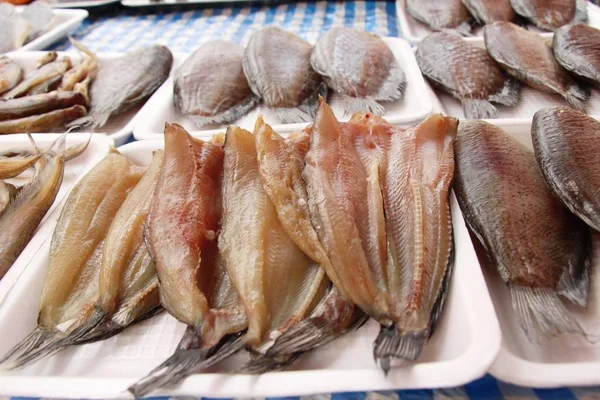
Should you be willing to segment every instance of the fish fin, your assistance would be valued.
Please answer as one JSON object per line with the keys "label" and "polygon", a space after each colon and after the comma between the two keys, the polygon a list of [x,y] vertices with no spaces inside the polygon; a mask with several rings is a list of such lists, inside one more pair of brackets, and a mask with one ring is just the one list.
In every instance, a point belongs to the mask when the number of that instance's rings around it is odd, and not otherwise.
{"label": "fish fin", "polygon": [[457,32],[462,36],[472,36],[472,23],[468,22],[465,21],[453,29]]}
{"label": "fish fin", "polygon": [[227,124],[235,122],[250,111],[259,102],[259,98],[253,94],[250,94],[243,102],[232,107],[221,113],[210,116],[187,115],[186,117],[193,121],[196,127],[200,128],[209,124]]}
{"label": "fish fin", "polygon": [[488,97],[488,101],[508,106],[512,106],[516,105],[519,101],[520,97],[520,84],[518,80],[510,78],[506,79],[506,80],[504,85],[499,92],[495,93]]}
{"label": "fish fin", "polygon": [[576,9],[575,16],[572,22],[571,21],[572,24],[577,23],[587,23],[588,21],[588,16],[587,7],[588,1],[584,0],[576,0]]}
{"label": "fish fin", "polygon": [[291,354],[299,352],[305,352],[325,344],[339,336],[332,325],[322,318],[307,318],[294,326],[278,338],[273,345],[266,353],[267,356],[272,357],[284,354]]}
{"label": "fish fin", "polygon": [[461,99],[464,116],[468,119],[475,119],[496,118],[499,112],[498,109],[487,100],[477,99]]}
{"label": "fish fin", "polygon": [[316,112],[319,105],[319,98],[322,97],[326,99],[328,91],[326,84],[323,81],[314,92],[297,107],[271,107],[270,109],[282,124],[283,123],[312,122],[316,115]]}
{"label": "fish fin", "polygon": [[382,84],[374,98],[378,101],[396,101],[401,99],[407,83],[405,74],[397,62],[394,62],[392,68],[388,73],[386,80]]}
{"label": "fish fin", "polygon": [[31,134],[27,132],[26,134],[29,141],[34,151],[34,155],[41,155],[41,151],[37,145]]}
{"label": "fish fin", "polygon": [[[216,345],[207,349],[190,348],[190,349],[178,348],[174,354],[143,378],[128,388],[128,391],[133,394],[136,398],[141,397],[162,386],[176,384],[197,371],[210,366],[230,356],[242,348],[244,344],[243,338],[245,334],[246,330],[233,334],[227,335]],[[188,328],[181,342],[189,340],[187,336],[189,330],[194,328]]]}
{"label": "fish fin", "polygon": [[558,284],[558,294],[564,297],[574,303],[582,307],[587,307],[590,278],[590,273],[592,258],[592,245],[590,239],[587,244],[583,262],[576,265],[572,265],[566,268],[565,269]]}
{"label": "fish fin", "polygon": [[446,270],[438,296],[432,310],[429,323],[429,332],[428,339],[432,337],[436,330],[448,295],[454,264],[455,251],[454,242],[454,238],[452,235],[450,252],[447,265]]}
{"label": "fish fin", "polygon": [[561,301],[557,293],[551,289],[547,288],[537,288],[521,286],[509,286],[510,293],[513,307],[516,312],[518,321],[529,340],[533,343],[538,343],[540,338],[538,334],[549,337],[557,336],[563,333],[577,333],[587,337],[587,335],[574,317]]}
{"label": "fish fin", "polygon": [[31,332],[21,341],[10,350],[0,361],[0,365],[17,358],[24,354],[28,353],[36,349],[52,338],[58,334],[54,331],[50,331],[41,329],[38,327]]}
{"label": "fish fin", "polygon": [[383,369],[386,374],[389,373],[391,358],[398,358],[411,361],[417,359],[421,353],[424,344],[428,335],[425,331],[415,332],[401,332],[396,329],[395,325],[388,327],[382,326],[380,331],[374,343],[373,355],[376,362]]}
{"label": "fish fin", "polygon": [[582,103],[589,98],[590,92],[577,84],[572,84],[566,93],[561,93],[564,98],[569,106],[577,110],[585,112],[585,105]]}
{"label": "fish fin", "polygon": [[342,100],[344,112],[345,115],[351,115],[355,113],[364,113],[369,112],[373,114],[381,116],[381,115],[385,114],[385,107],[380,104],[372,98],[368,97],[354,97],[346,95],[342,95]]}
{"label": "fish fin", "polygon": [[260,374],[273,371],[280,371],[285,369],[295,362],[300,357],[302,353],[294,353],[290,354],[284,354],[275,356],[259,355],[254,357],[245,365],[241,368],[240,372],[251,374]]}

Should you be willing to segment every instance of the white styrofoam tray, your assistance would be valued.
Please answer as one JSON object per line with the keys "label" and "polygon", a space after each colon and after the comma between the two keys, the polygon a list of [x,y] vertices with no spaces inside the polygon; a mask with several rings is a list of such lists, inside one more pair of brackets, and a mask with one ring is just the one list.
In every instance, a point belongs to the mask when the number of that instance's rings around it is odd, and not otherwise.
{"label": "white styrofoam tray", "polygon": [[[372,343],[380,328],[371,320],[360,329],[305,355],[289,371],[268,373],[260,376],[224,373],[238,368],[249,358],[243,351],[224,361],[205,373],[187,377],[180,386],[168,388],[156,393],[218,397],[255,397],[304,395],[321,393],[394,389],[452,387],[464,384],[485,374],[496,356],[501,341],[497,319],[468,233],[453,195],[451,203],[456,254],[454,271],[445,309],[437,332],[425,348],[419,362],[393,367],[387,377],[375,364],[372,357]],[[125,389],[171,355],[186,327],[165,312],[155,317],[130,328],[115,337],[102,342],[70,348],[22,370],[0,372],[0,393],[13,396],[33,396],[91,398],[128,398]],[[49,243],[45,243],[0,311],[0,355],[4,354],[36,326],[39,299],[46,269]],[[162,141],[144,141],[125,145],[119,150],[140,165],[149,165],[152,151],[163,146]]]}
{"label": "white styrofoam tray", "polygon": [[[54,9],[55,21],[51,29],[43,34],[15,51],[19,52],[19,51],[42,50],[49,47],[53,43],[65,37],[75,31],[76,29],[88,15],[88,11],[79,9],[74,9],[64,10]],[[18,10],[21,10],[25,7],[18,7]]]}
{"label": "white styrofoam tray", "polygon": [[[392,124],[404,124],[419,121],[428,115],[432,110],[431,100],[426,93],[425,83],[408,42],[398,38],[384,38],[406,75],[407,85],[402,99],[396,102],[388,103],[383,103],[386,109],[384,118]],[[134,135],[137,140],[158,139],[162,138],[165,122],[176,122],[181,124],[194,136],[209,137],[216,133],[225,131],[226,125],[212,125],[197,129],[191,121],[177,112],[173,104],[173,80],[171,79],[155,93],[142,110],[139,122],[134,129]],[[303,129],[307,123],[279,124],[264,105],[260,104],[254,109],[234,123],[252,132],[257,116],[262,114],[267,122],[279,133],[287,133]],[[338,95],[331,93],[327,101],[332,107],[338,119],[347,121],[352,115],[345,115]]]}
{"label": "white styrofoam tray", "polygon": [[118,2],[120,0],[68,0],[64,1],[56,0],[51,0],[50,3],[51,7],[58,9],[66,9],[85,8],[89,8],[98,7]]}
{"label": "white styrofoam tray", "polygon": [[211,0],[122,0],[121,4],[125,6],[132,7],[158,6],[171,5],[177,5],[200,4],[226,4],[246,2],[248,0],[223,0],[219,1]]}
{"label": "white styrofoam tray", "polygon": [[[108,151],[113,141],[104,135],[94,134],[88,147],[82,155],[66,163],[62,185],[53,204],[40,224],[35,235],[30,241],[27,246],[6,274],[0,281],[0,305],[2,303],[23,271],[32,261],[38,250],[51,235],[55,225],[57,216],[52,216],[53,210],[62,208],[61,203],[74,185],[83,175],[86,171],[98,162]],[[30,142],[25,135],[0,135],[0,151],[16,148],[31,148]],[[60,134],[33,134],[34,140],[41,149],[48,148]],[[68,134],[66,140],[67,147],[79,144],[88,140],[90,134],[81,134]],[[20,186],[25,184],[33,177],[33,172],[29,170],[17,177],[7,181]]]}
{"label": "white styrofoam tray", "polygon": [[[402,36],[412,44],[417,44],[427,36],[434,32],[425,25],[416,20],[406,12],[405,0],[397,0],[396,3],[397,15],[400,25]],[[587,12],[588,10],[588,24],[593,27],[600,28],[600,8],[588,2]],[[475,43],[479,42],[483,44],[483,30],[479,27],[475,27],[474,35],[469,37],[463,38],[467,41]],[[541,32],[541,35],[546,38],[552,38],[553,34],[552,32]]]}

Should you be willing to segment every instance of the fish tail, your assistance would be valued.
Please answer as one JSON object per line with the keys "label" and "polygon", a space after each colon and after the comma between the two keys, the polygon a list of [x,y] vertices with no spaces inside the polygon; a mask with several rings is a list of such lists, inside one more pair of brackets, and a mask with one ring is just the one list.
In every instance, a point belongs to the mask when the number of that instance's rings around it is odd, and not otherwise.
{"label": "fish tail", "polygon": [[379,101],[395,101],[400,100],[404,92],[407,83],[405,74],[397,62],[394,62],[392,67],[388,73],[386,80],[382,83],[375,97]]}
{"label": "fish tail", "polygon": [[312,122],[315,118],[317,109],[319,105],[319,97],[327,98],[328,89],[325,83],[322,82],[315,91],[297,107],[272,107],[270,109],[282,124],[283,123]]}
{"label": "fish tail", "polygon": [[[220,342],[216,345],[207,349],[200,349],[196,348],[188,349],[182,349],[180,344],[179,348],[174,354],[152,371],[145,377],[128,388],[128,391],[133,394],[136,398],[144,396],[154,390],[166,385],[173,385],[178,383],[188,376],[202,369],[210,366],[230,356],[242,348],[244,344],[243,338],[246,330],[234,334],[228,335],[222,338]],[[189,328],[181,342],[189,340],[188,336]]]}
{"label": "fish tail", "polygon": [[391,359],[396,358],[413,361],[417,359],[420,355],[428,334],[424,331],[414,332],[401,332],[393,325],[389,327],[382,326],[379,334],[374,343],[373,357],[387,375],[391,366]]}
{"label": "fish tail", "polygon": [[56,335],[57,334],[53,331],[44,330],[39,328],[34,329],[34,330],[20,342],[16,345],[0,360],[0,364],[4,364],[8,361],[13,360],[18,358],[22,355],[33,351]]}
{"label": "fish tail", "polygon": [[295,362],[300,357],[301,353],[295,353],[291,354],[284,354],[275,356],[259,355],[252,358],[246,365],[242,367],[241,372],[251,374],[260,374],[273,371],[280,371],[285,369]]}
{"label": "fish tail", "polygon": [[509,289],[511,294],[512,306],[516,312],[518,321],[531,342],[538,343],[540,338],[540,333],[545,337],[552,337],[557,336],[563,333],[576,333],[588,337],[578,322],[561,301],[557,293],[551,289],[545,288],[537,288],[521,286],[511,286]]}
{"label": "fish tail", "polygon": [[475,99],[463,99],[462,104],[463,112],[466,118],[471,119],[475,119],[496,118],[499,112],[498,109],[487,100]]}
{"label": "fish tail", "polygon": [[518,80],[510,78],[507,78],[503,86],[500,91],[488,97],[488,100],[491,102],[498,103],[507,106],[513,106],[517,104],[520,98],[520,84]]}
{"label": "fish tail", "polygon": [[569,88],[567,92],[563,94],[563,96],[569,106],[577,110],[585,112],[585,105],[582,103],[589,98],[590,92],[577,84],[572,84]]}
{"label": "fish tail", "polygon": [[342,97],[343,107],[345,115],[351,115],[358,112],[362,113],[369,112],[373,114],[381,116],[385,113],[385,108],[375,100],[373,98],[365,97],[355,97],[344,95]]}

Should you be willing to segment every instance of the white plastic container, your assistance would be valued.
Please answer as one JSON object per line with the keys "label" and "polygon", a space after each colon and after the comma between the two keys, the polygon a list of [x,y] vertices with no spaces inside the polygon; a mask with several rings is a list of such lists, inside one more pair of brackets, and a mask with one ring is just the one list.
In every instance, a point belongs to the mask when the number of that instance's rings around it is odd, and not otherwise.
{"label": "white plastic container", "polygon": [[[0,304],[1,304],[25,268],[29,266],[39,249],[49,238],[53,231],[58,215],[53,215],[53,210],[62,208],[62,202],[75,184],[87,170],[97,163],[108,151],[113,141],[104,135],[95,134],[85,152],[78,157],[66,163],[62,185],[52,206],[40,224],[35,235],[7,273],[0,281]],[[25,135],[0,135],[0,149],[5,150],[13,148],[31,148],[30,143]],[[33,134],[34,140],[41,149],[48,148],[52,142],[60,136],[59,134]],[[88,140],[89,134],[67,134],[66,147],[79,144]],[[19,185],[27,184],[33,175],[32,171],[27,171],[18,177],[7,181]]]}
{"label": "white plastic container", "polygon": [[[464,384],[485,374],[496,356],[500,342],[499,326],[468,234],[455,200],[452,195],[452,212],[456,255],[451,287],[440,325],[431,342],[425,348],[419,362],[393,368],[386,377],[372,359],[372,345],[380,327],[372,320],[360,329],[304,356],[289,371],[268,373],[260,376],[223,373],[241,367],[248,357],[245,353],[239,353],[203,374],[196,374],[184,380],[181,385],[154,393],[218,397],[252,397],[305,395],[319,393],[418,388],[452,387]],[[71,348],[20,371],[0,371],[0,392],[7,395],[56,397],[101,398],[130,397],[125,389],[172,354],[186,327],[164,312],[103,342]],[[44,244],[0,311],[0,356],[35,328],[40,294],[46,269],[49,242]],[[162,141],[146,141],[128,144],[119,150],[140,165],[149,164],[153,150],[162,147]]]}
{"label": "white plastic container", "polygon": [[[425,83],[408,42],[398,38],[384,38],[406,75],[407,83],[405,91],[401,100],[393,103],[383,103],[386,108],[384,118],[394,124],[404,124],[419,121],[429,114],[432,110],[431,100],[426,94]],[[173,80],[168,80],[166,84],[157,91],[142,109],[139,122],[134,129],[134,135],[137,140],[162,139],[165,122],[176,122],[182,124],[192,135],[200,137],[209,137],[216,133],[225,131],[226,125],[213,125],[198,129],[190,120],[178,114],[173,104]],[[277,133],[288,133],[301,130],[305,127],[307,123],[280,124],[269,113],[268,109],[262,105],[258,105],[249,113],[234,123],[248,130],[253,130],[257,115],[263,114],[266,122],[272,125]],[[338,96],[333,94],[327,99],[338,119],[347,121],[352,115],[345,115]]]}
{"label": "white plastic container", "polygon": [[[54,10],[55,18],[55,22],[50,30],[15,51],[21,51],[42,50],[47,48],[55,42],[67,36],[76,30],[81,24],[84,19],[89,15],[88,11],[80,9],[71,9],[67,10]],[[22,10],[23,6],[18,8]]]}
{"label": "white plastic container", "polygon": [[77,0],[73,1],[69,0],[63,1],[57,0],[53,0],[49,3],[53,8],[60,9],[88,8],[91,8],[103,6],[114,3],[116,3],[120,0]]}
{"label": "white plastic container", "polygon": [[[400,25],[402,36],[412,44],[417,44],[428,35],[433,32],[425,25],[416,20],[406,12],[405,4],[406,0],[397,0],[396,3],[397,15]],[[600,8],[588,2],[588,24],[593,27],[600,28]],[[481,27],[476,27],[474,31],[474,35],[469,37],[463,38],[467,41],[475,43],[483,43],[483,32]],[[546,38],[552,38],[553,33],[549,32],[542,32],[541,35]]]}

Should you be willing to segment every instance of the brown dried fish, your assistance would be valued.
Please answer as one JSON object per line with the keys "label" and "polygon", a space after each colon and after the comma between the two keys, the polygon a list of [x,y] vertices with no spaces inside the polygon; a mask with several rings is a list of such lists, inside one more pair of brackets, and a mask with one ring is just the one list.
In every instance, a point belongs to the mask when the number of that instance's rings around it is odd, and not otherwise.
{"label": "brown dried fish", "polygon": [[53,92],[0,101],[0,121],[12,120],[46,113],[55,110],[66,108],[77,105],[87,106],[86,98],[81,93],[71,92]]}
{"label": "brown dried fish", "polygon": [[13,185],[0,180],[0,217],[5,209],[9,204],[16,196],[19,190]]}
{"label": "brown dried fish", "polygon": [[23,77],[23,71],[21,67],[10,58],[6,56],[0,56],[0,95],[5,92],[13,88],[20,82]]}
{"label": "brown dried fish", "polygon": [[516,17],[509,0],[462,0],[462,2],[477,22],[483,25],[498,21],[505,21],[514,22]]}
{"label": "brown dried fish", "polygon": [[587,22],[587,1],[583,0],[509,0],[514,12],[527,19],[539,28],[549,31],[553,31],[564,25],[574,23],[583,22]]}
{"label": "brown dried fish", "polygon": [[34,154],[22,155],[7,157],[0,157],[0,179],[7,179],[14,178],[33,166],[42,156],[39,152]]}
{"label": "brown dried fish", "polygon": [[455,30],[463,36],[467,36],[471,34],[471,15],[467,9],[460,0],[406,0],[406,11],[414,18],[418,21],[426,25],[433,31],[441,31],[449,29]]}
{"label": "brown dried fish", "polygon": [[553,38],[552,47],[555,58],[561,66],[576,76],[596,86],[600,86],[600,30],[585,24],[577,24],[562,27],[555,32]]}
{"label": "brown dried fish", "polygon": [[87,114],[86,108],[81,105],[75,105],[70,107],[47,112],[47,113],[10,120],[0,121],[0,134],[4,134],[25,133],[23,132],[33,133],[50,132],[62,128],[70,122],[82,117]]}

